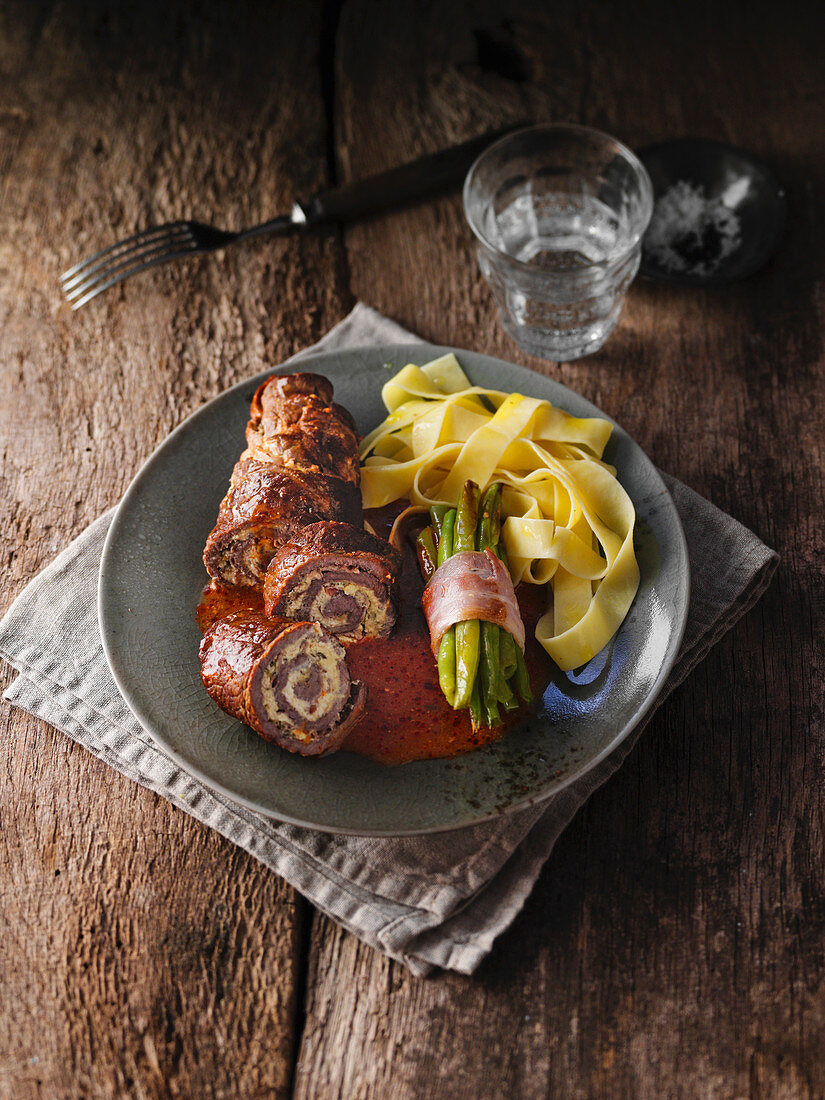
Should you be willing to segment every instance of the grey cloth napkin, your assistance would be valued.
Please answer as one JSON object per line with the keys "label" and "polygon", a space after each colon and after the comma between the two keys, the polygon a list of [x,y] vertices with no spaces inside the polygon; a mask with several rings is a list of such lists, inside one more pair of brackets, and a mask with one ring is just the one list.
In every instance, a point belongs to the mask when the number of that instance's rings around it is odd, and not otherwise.
{"label": "grey cloth napkin", "polygon": [[[101,551],[112,516],[111,510],[93,523],[23,590],[0,623],[0,654],[21,673],[4,695],[14,704],[56,726],[116,770],[152,790],[240,846],[292,884],[316,906],[365,941],[423,975],[436,966],[470,974],[521,909],[558,837],[587,798],[617,770],[642,733],[643,722],[608,759],[546,803],[472,828],[434,836],[391,839],[334,836],[279,823],[236,804],[194,778],[167,757],[132,715],[110,676],[97,629],[96,586]],[[666,478],[688,537],[692,576],[690,613],[681,653],[658,702],[679,684],[708,650],[762,596],[777,565],[777,556],[742,525],[674,479]],[[398,325],[361,304],[310,351],[417,339]]]}

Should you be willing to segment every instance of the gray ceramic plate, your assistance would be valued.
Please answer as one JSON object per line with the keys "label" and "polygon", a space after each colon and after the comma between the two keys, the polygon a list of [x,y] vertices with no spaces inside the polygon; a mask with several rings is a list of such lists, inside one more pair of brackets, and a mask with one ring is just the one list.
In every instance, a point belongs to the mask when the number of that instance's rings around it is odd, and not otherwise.
{"label": "gray ceramic plate", "polygon": [[[345,752],[318,760],[302,759],[270,745],[222,711],[208,698],[200,679],[197,653],[200,637],[193,614],[206,578],[200,555],[242,444],[251,395],[269,370],[228,390],[185,421],[148,460],[123,498],[109,531],[100,567],[99,616],[104,648],[117,684],[136,716],[164,749],[192,773],[239,802],[276,818],[332,832],[393,835],[438,831],[469,825],[551,796],[593,767],[622,741],[650,708],[677,655],[687,614],[689,571],[685,539],[675,507],[658,473],[642,451],[619,427],[615,430],[607,452],[637,509],[636,539],[642,578],[638,595],[614,642],[577,676],[558,673],[533,717],[496,744],[452,760],[411,763],[390,769]],[[386,415],[379,397],[382,383],[408,362],[423,363],[451,349],[415,344],[343,351],[303,358],[299,368],[324,374],[334,382],[336,399],[352,412],[364,433]],[[604,415],[574,392],[531,371],[478,353],[456,352],[473,383],[545,398],[579,416]]]}

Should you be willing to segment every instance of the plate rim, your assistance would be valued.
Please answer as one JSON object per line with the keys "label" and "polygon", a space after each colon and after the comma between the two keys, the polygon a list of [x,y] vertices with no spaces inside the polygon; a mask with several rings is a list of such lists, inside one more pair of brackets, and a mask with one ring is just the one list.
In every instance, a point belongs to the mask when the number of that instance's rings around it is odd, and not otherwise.
{"label": "plate rim", "polygon": [[[332,835],[375,837],[407,837],[452,832],[505,818],[521,810],[546,803],[608,759],[650,712],[678,658],[688,619],[691,590],[691,574],[687,542],[681,518],[659,470],[636,440],[616,421],[567,385],[522,365],[481,352],[422,341],[403,341],[390,343],[354,345],[335,349],[308,350],[274,367],[266,367],[220,391],[189,414],[157,446],[138,469],[116,507],[101,552],[97,586],[97,618],[102,645],[111,675],[127,706],[158,748],[198,781],[236,803],[272,820]],[[360,828],[323,824],[275,811],[213,778],[168,744],[132,693],[118,666],[118,655],[107,625],[107,585],[112,579],[112,563],[118,543],[118,532],[145,478],[161,462],[196,418],[215,402],[276,374],[291,373],[296,369],[310,369],[319,360],[345,354],[429,355],[433,358],[452,352],[460,360],[462,355],[479,356],[497,365],[531,374],[557,386],[591,406],[639,451],[670,510],[679,555],[684,565],[685,594],[677,627],[670,635],[664,660],[643,702],[599,752],[572,769],[546,793],[533,793],[459,823],[446,823],[406,829]]]}

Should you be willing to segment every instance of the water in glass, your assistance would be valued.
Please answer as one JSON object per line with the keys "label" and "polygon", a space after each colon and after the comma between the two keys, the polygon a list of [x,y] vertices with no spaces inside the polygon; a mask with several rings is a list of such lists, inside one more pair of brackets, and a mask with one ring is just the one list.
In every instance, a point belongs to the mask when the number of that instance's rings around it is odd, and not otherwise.
{"label": "water in glass", "polygon": [[515,195],[497,214],[492,203],[485,217],[486,234],[506,255],[527,266],[530,273],[510,270],[501,287],[505,324],[519,342],[539,354],[562,359],[577,358],[599,347],[616,323],[624,292],[636,269],[637,263],[615,275],[609,268],[627,252],[632,231],[629,219],[591,195],[552,192],[536,195],[528,184],[523,193]]}
{"label": "water in glass", "polygon": [[532,126],[501,138],[479,157],[465,181],[464,208],[475,237],[481,270],[493,291],[506,328],[525,350],[546,358],[568,360],[597,351],[615,326],[628,287],[639,266],[641,236],[652,211],[652,189],[646,173],[632,152],[608,135],[576,125]]}

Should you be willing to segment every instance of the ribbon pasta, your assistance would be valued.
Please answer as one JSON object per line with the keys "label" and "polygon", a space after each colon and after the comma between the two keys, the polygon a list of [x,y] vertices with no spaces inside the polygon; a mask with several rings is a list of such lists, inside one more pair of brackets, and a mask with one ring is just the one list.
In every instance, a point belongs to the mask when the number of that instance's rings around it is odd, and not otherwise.
{"label": "ribbon pasta", "polygon": [[389,416],[361,441],[361,486],[364,508],[375,508],[406,497],[413,505],[454,504],[468,478],[484,489],[492,482],[502,481],[502,535],[513,581],[550,586],[549,609],[536,626],[536,638],[562,671],[582,667],[606,645],[627,614],[638,588],[639,572],[633,548],[634,507],[612,468],[601,460],[613,427],[606,420],[575,418],[543,400],[473,386],[452,353],[421,366],[407,365],[385,384],[381,394]]}

